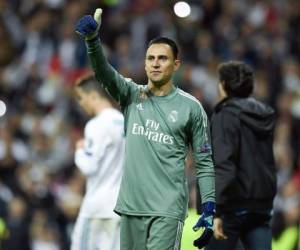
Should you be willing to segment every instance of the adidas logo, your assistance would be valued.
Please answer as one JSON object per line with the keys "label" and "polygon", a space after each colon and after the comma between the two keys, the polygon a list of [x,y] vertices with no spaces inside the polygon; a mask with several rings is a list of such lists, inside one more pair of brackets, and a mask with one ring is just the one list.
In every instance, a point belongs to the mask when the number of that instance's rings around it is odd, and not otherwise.
{"label": "adidas logo", "polygon": [[145,110],[144,109],[142,105],[142,103],[140,103],[136,105],[137,109],[141,111]]}

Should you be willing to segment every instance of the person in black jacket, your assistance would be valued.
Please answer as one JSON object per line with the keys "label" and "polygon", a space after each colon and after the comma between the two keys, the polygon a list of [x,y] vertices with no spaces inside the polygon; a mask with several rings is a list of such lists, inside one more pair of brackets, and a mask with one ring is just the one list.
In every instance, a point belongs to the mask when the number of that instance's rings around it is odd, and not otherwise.
{"label": "person in black jacket", "polygon": [[254,87],[254,74],[251,68],[243,62],[235,61],[230,61],[219,65],[218,71],[219,75],[219,90],[221,101],[216,105],[211,121],[212,142],[216,176],[216,216],[214,220],[214,236],[206,250],[231,250],[236,249],[238,241],[242,242],[245,249],[262,250],[271,249],[271,235],[270,222],[273,203],[273,199],[276,193],[276,173],[273,152],[273,137],[275,122],[275,113],[272,108],[250,96]]}

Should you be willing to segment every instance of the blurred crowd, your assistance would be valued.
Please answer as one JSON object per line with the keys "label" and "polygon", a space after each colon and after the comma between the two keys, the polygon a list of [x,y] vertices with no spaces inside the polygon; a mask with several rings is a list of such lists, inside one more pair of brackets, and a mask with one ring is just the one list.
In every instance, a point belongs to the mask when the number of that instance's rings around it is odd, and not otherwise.
{"label": "blurred crowd", "polygon": [[[111,64],[121,73],[139,83],[145,83],[144,64],[144,55],[148,41],[155,36],[162,35],[175,39],[180,47],[183,64],[175,79],[179,87],[197,97],[203,104],[209,115],[218,100],[217,85],[217,65],[226,60],[234,59],[246,61],[254,68],[256,75],[255,96],[273,106],[277,113],[277,125],[274,140],[274,146],[278,175],[278,192],[274,204],[273,235],[274,249],[289,250],[295,249],[299,240],[300,196],[300,0],[189,0],[192,14],[186,18],[176,17],[173,11],[174,0],[0,0],[0,99],[7,104],[7,113],[0,118],[0,240],[3,250],[49,250],[68,249],[70,236],[84,192],[85,180],[76,168],[73,161],[74,145],[77,139],[82,138],[82,129],[87,119],[73,99],[72,86],[76,78],[90,70],[84,43],[74,32],[74,24],[83,14],[92,14],[97,7],[102,7],[104,11],[100,35]],[[188,160],[187,174],[192,187],[194,183],[192,161]]]}

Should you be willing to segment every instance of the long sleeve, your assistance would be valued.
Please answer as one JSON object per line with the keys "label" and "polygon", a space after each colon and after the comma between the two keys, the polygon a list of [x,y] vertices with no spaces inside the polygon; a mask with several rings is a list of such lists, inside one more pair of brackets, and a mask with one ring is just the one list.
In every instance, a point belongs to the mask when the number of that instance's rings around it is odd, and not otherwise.
{"label": "long sleeve", "polygon": [[212,141],[216,174],[216,196],[217,210],[220,210],[222,206],[226,203],[226,198],[229,195],[223,195],[229,191],[233,185],[236,178],[236,166],[235,162],[237,162],[238,156],[237,154],[239,145],[239,130],[238,126],[239,122],[238,118],[234,114],[224,111],[222,111],[214,115],[212,122],[212,135],[213,141]]}
{"label": "long sleeve", "polygon": [[96,77],[99,82],[117,102],[121,104],[121,106],[125,106],[130,100],[133,92],[137,90],[137,86],[130,78],[125,78],[116,71],[108,62],[105,56],[99,38],[94,40],[86,42],[87,50],[90,61]]}
{"label": "long sleeve", "polygon": [[202,106],[200,105],[194,110],[192,120],[192,145],[193,153],[198,181],[201,197],[202,203],[209,201],[215,201],[215,179],[214,168],[212,158],[211,146],[210,141],[210,136],[208,124],[207,116]]}
{"label": "long sleeve", "polygon": [[76,151],[75,156],[75,162],[80,171],[86,176],[85,195],[80,208],[79,216],[83,218],[116,218],[117,216],[113,211],[118,196],[123,170],[123,162],[124,158],[125,142],[123,134],[124,125],[124,120],[122,114],[118,111],[112,108],[109,108],[104,110],[99,114],[88,122],[84,131],[84,148]]}
{"label": "long sleeve", "polygon": [[89,122],[86,126],[84,136],[84,148],[76,150],[75,155],[75,163],[82,173],[87,176],[92,175],[97,171],[100,165],[101,159],[104,158],[108,148],[111,142],[111,136],[109,130],[102,124],[98,124],[96,127],[94,123]]}

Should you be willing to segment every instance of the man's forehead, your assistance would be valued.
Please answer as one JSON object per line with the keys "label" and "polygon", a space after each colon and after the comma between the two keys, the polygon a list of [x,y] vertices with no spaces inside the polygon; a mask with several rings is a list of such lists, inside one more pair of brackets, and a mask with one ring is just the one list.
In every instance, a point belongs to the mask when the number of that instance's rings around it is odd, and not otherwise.
{"label": "man's forehead", "polygon": [[147,49],[147,53],[145,54],[150,55],[167,55],[172,54],[172,52],[171,47],[167,44],[161,43],[157,43],[159,44],[153,44]]}

